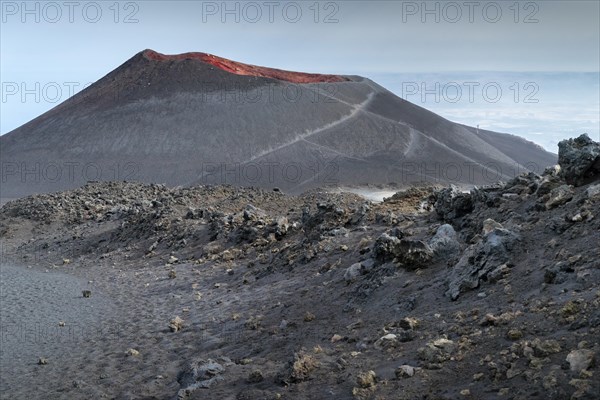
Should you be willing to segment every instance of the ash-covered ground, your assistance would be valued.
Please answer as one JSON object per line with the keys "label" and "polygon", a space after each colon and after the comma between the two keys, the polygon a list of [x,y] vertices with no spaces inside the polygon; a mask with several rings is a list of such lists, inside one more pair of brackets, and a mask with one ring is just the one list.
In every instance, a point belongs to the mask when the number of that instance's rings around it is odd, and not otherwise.
{"label": "ash-covered ground", "polygon": [[[34,355],[20,326],[33,326],[40,317],[16,304],[2,303],[2,310],[12,318],[3,328],[2,398],[219,399],[597,399],[600,387],[600,146],[583,136],[562,144],[557,167],[465,193],[455,188],[414,187],[376,204],[354,194],[314,192],[292,197],[280,192],[226,186],[179,188],[131,183],[92,183],[73,191],[32,196],[5,204],[0,211],[3,263],[17,266],[34,281],[41,272],[72,276],[82,284],[38,285],[32,295],[56,321],[47,321],[56,336],[92,319],[99,330],[81,329],[58,344],[53,336],[39,342]],[[87,319],[54,301],[57,289],[88,311]]]}

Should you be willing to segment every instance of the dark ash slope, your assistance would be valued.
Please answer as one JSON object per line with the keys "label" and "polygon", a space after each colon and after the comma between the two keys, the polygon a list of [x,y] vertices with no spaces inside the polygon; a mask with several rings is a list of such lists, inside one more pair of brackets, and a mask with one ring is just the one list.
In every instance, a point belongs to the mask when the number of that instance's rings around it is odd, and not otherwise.
{"label": "dark ash slope", "polygon": [[436,181],[472,184],[487,183],[511,177],[527,168],[540,170],[557,161],[555,156],[519,138],[483,131],[478,135],[470,128],[454,123],[400,98],[366,78],[295,73],[241,64],[200,53],[167,57],[146,49],[85,90],[46,113],[0,138],[0,155],[3,171],[2,198],[73,188],[90,180],[132,180],[180,185],[212,183],[281,188],[293,192],[330,184],[384,184],[392,182],[407,184],[417,181]]}

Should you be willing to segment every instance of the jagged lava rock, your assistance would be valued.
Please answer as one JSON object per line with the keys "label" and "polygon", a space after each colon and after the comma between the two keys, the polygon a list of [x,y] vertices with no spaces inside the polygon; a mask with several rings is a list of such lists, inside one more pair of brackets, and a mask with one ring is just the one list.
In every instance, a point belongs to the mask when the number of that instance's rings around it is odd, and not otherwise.
{"label": "jagged lava rock", "polygon": [[429,245],[436,257],[443,258],[456,255],[460,250],[460,244],[457,239],[457,234],[453,227],[447,223],[439,227],[436,233],[429,242]]}
{"label": "jagged lava rock", "polygon": [[[479,287],[481,279],[487,278],[488,275],[493,274],[496,269],[503,269],[505,265],[510,259],[510,253],[516,240],[520,237],[515,233],[503,228],[498,224],[497,226],[484,235],[483,239],[467,248],[458,262],[453,268],[449,278],[448,289],[446,293],[452,300],[456,300],[461,294],[469,290]],[[494,221],[486,221],[488,226],[492,226]]]}
{"label": "jagged lava rock", "polygon": [[577,138],[564,140],[559,143],[559,164],[561,168],[561,174],[567,183],[577,186],[580,186],[600,178],[600,143],[594,141],[587,136],[587,134],[583,134]]}

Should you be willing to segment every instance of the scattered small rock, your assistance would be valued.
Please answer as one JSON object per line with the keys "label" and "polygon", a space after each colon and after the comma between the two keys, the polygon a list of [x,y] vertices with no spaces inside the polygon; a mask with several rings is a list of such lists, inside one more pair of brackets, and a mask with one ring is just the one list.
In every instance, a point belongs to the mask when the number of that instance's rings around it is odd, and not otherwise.
{"label": "scattered small rock", "polygon": [[413,330],[417,328],[420,324],[419,320],[415,318],[411,317],[405,317],[398,322],[398,326],[403,329],[408,330]]}
{"label": "scattered small rock", "polygon": [[444,338],[440,338],[427,343],[424,347],[419,348],[417,351],[419,358],[425,361],[433,363],[441,363],[450,359],[452,355],[456,348],[456,344],[451,340]]}
{"label": "scattered small rock", "polygon": [[406,378],[414,376],[415,372],[415,368],[409,365],[402,365],[396,369],[395,374],[398,379],[402,378]]}
{"label": "scattered small rock", "polygon": [[331,343],[335,343],[340,341],[344,339],[343,338],[342,336],[338,334],[334,334],[330,339]]}
{"label": "scattered small rock", "polygon": [[344,275],[344,279],[348,284],[353,282],[357,280],[361,275],[365,275],[373,269],[374,263],[374,259],[370,259],[353,264],[345,270]]}
{"label": "scattered small rock", "polygon": [[557,353],[561,351],[561,347],[558,341],[552,339],[548,340],[541,340],[537,338],[532,341],[530,345],[534,349],[534,354],[538,357],[545,357],[551,354]]}
{"label": "scattered small rock", "polygon": [[510,329],[507,333],[507,335],[508,339],[513,340],[513,341],[521,339],[523,337],[523,333],[518,329]]}
{"label": "scattered small rock", "polygon": [[488,218],[483,222],[483,226],[482,231],[483,235],[487,235],[497,229],[504,229],[504,227],[499,223],[493,220]]}
{"label": "scattered small rock", "polygon": [[433,257],[433,252],[427,243],[420,240],[412,240],[402,239],[399,244],[397,258],[404,267],[408,269],[415,269],[425,267],[427,266]]}
{"label": "scattered small rock", "polygon": [[392,347],[396,347],[399,343],[397,335],[392,333],[390,333],[383,336],[377,340],[374,344],[376,348],[384,349]]}
{"label": "scattered small rock", "polygon": [[178,393],[178,399],[188,399],[191,393],[200,388],[209,388],[224,380],[224,379],[221,375],[225,372],[225,368],[219,363],[211,359],[206,360],[199,360],[192,363],[180,374],[177,380],[182,388]]}
{"label": "scattered small rock", "polygon": [[176,316],[176,317],[169,321],[169,327],[172,332],[177,332],[181,330],[183,328],[184,324],[184,320],[178,316]]}
{"label": "scattered small rock", "polygon": [[544,203],[547,210],[557,207],[564,204],[568,202],[573,198],[574,194],[572,187],[568,185],[562,185],[550,191],[548,200]]}
{"label": "scattered small rock", "polygon": [[360,373],[357,377],[357,381],[358,387],[363,388],[369,388],[375,386],[377,377],[376,373],[371,370],[364,373]]}
{"label": "scattered small rock", "polygon": [[483,373],[477,373],[473,375],[473,380],[476,381],[481,381],[485,376],[485,374]]}
{"label": "scattered small rock", "polygon": [[171,255],[168,260],[167,263],[168,264],[175,264],[179,261],[177,257]]}
{"label": "scattered small rock", "polygon": [[304,318],[303,318],[305,322],[310,322],[316,319],[315,315],[308,311],[307,311],[304,316]]}
{"label": "scattered small rock", "polygon": [[600,184],[595,184],[597,185],[592,185],[587,188],[586,190],[586,194],[588,198],[592,198],[596,197],[600,195]]}
{"label": "scattered small rock", "polygon": [[263,373],[259,370],[253,370],[249,375],[247,379],[248,382],[251,383],[258,383],[263,381],[264,379]]}
{"label": "scattered small rock", "polygon": [[567,355],[566,360],[569,363],[571,372],[579,373],[584,370],[586,370],[594,365],[595,359],[595,352],[591,350],[587,349],[576,349],[578,350],[573,350]]}
{"label": "scattered small rock", "polygon": [[133,348],[131,348],[126,351],[126,355],[131,356],[138,356],[140,354],[139,351]]}
{"label": "scattered small rock", "polygon": [[346,270],[344,274],[344,279],[347,283],[351,283],[353,282],[361,275],[362,271],[362,267],[361,263],[355,263],[346,269]]}
{"label": "scattered small rock", "polygon": [[288,371],[284,373],[283,381],[286,382],[296,383],[305,381],[311,378],[309,377],[315,369],[319,367],[319,363],[314,356],[307,354],[303,352],[299,352],[294,354],[294,360],[290,363]]}

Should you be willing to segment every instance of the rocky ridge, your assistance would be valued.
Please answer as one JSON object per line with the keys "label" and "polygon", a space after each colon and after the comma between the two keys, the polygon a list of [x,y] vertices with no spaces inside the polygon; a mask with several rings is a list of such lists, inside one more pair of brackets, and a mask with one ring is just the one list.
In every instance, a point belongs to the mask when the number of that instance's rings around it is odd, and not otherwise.
{"label": "rocky ridge", "polygon": [[[94,366],[63,366],[68,373],[79,374],[89,385],[76,387],[59,379],[50,386],[57,398],[99,394],[110,397],[144,398],[335,399],[566,399],[593,399],[600,390],[597,365],[600,354],[600,175],[597,169],[599,144],[583,137],[560,143],[559,166],[546,169],[542,175],[528,173],[502,183],[465,192],[455,188],[416,187],[376,204],[355,195],[313,191],[297,197],[260,189],[213,186],[178,188],[130,183],[91,183],[73,191],[33,196],[7,203],[0,211],[0,231],[5,248],[4,261],[94,276],[91,289],[113,294],[123,305],[123,320],[131,320],[133,313],[148,315],[126,329],[121,340],[104,344],[130,349],[142,329],[162,345],[134,343],[141,355],[110,358],[118,384],[96,379]],[[160,375],[164,379],[148,381],[147,377]]]}

